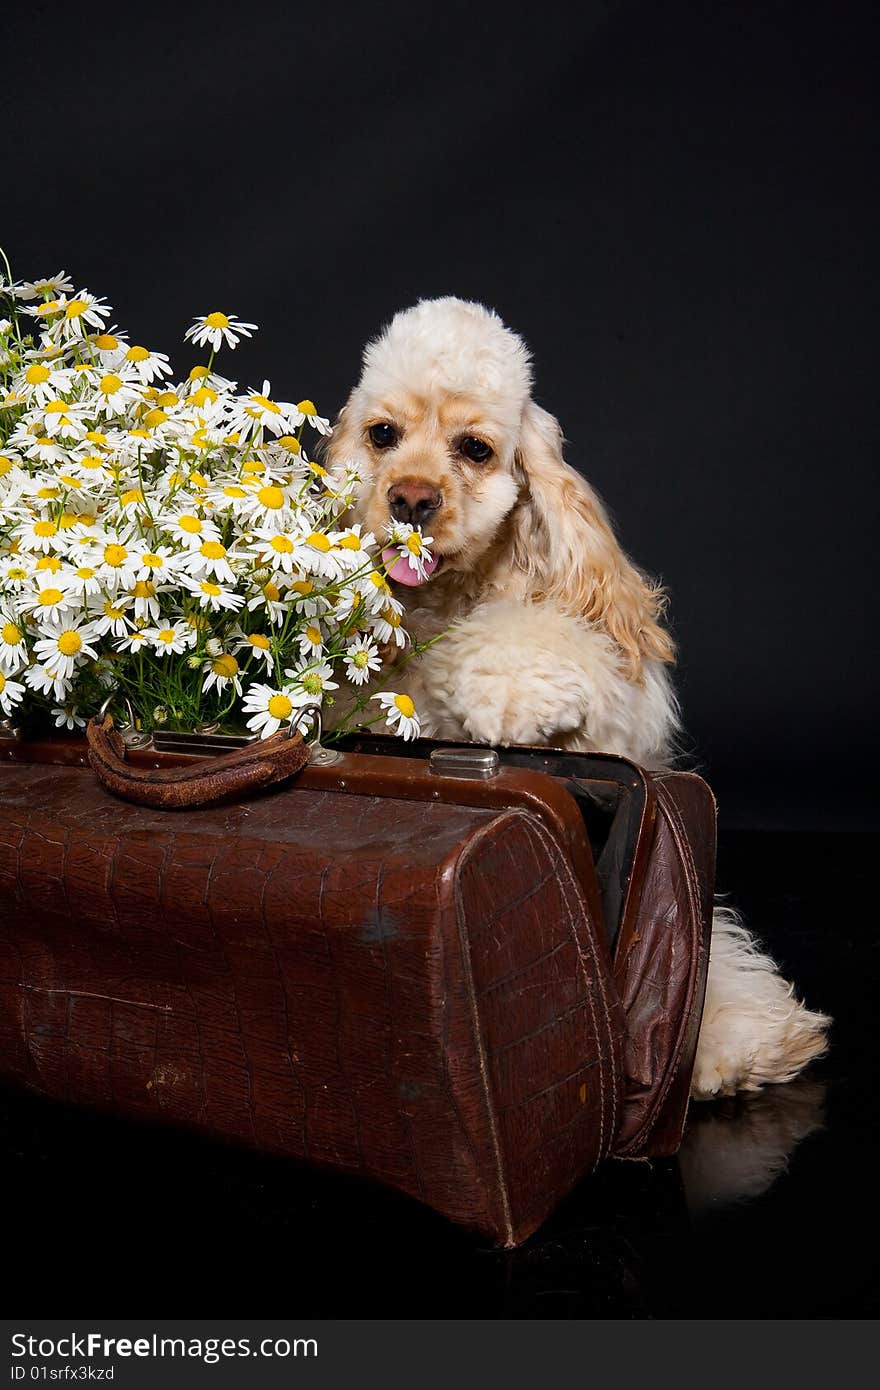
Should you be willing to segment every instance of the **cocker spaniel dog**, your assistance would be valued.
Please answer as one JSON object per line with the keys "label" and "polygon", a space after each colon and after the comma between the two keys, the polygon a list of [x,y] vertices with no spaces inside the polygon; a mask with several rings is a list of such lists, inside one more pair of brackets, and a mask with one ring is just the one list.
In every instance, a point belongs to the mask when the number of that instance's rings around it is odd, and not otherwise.
{"label": "cocker spaniel dog", "polygon": [[[407,670],[407,689],[416,701],[427,735],[478,742],[535,744],[617,753],[652,769],[670,764],[679,713],[669,674],[675,650],[663,623],[664,594],[622,552],[597,493],[563,460],[563,434],[555,418],[533,401],[529,350],[493,311],[452,297],[426,301],[401,313],[365,348],[361,378],[343,409],[329,445],[331,463],[355,461],[364,480],[358,503],[359,518],[380,537],[393,519],[419,525],[431,536],[437,561],[426,581],[397,591],[406,608],[406,627],[420,640],[447,633]],[[826,1017],[807,1010],[732,912],[719,907],[714,919],[707,991],[692,1094],[707,1097],[789,1080],[825,1049]]]}

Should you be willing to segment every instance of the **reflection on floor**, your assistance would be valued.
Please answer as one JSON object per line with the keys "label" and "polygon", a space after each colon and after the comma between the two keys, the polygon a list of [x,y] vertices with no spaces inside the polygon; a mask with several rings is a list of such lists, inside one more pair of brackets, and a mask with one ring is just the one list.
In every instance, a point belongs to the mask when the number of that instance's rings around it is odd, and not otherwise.
{"label": "reflection on floor", "polygon": [[168,1315],[376,1317],[611,1318],[861,1317],[876,1313],[876,1256],[869,1230],[874,1202],[877,1134],[875,1011],[878,943],[873,915],[862,911],[877,845],[867,837],[739,834],[722,838],[718,877],[810,1000],[836,1018],[831,1056],[800,1081],[755,1095],[694,1108],[679,1158],[660,1162],[613,1162],[583,1181],[536,1236],[516,1252],[499,1252],[408,1200],[365,1183],[168,1132],[151,1130],[12,1094],[0,1095],[0,1145],[7,1249],[15,1251],[19,1309],[38,1307],[44,1316],[69,1306],[70,1292],[106,1317],[155,1306]]}

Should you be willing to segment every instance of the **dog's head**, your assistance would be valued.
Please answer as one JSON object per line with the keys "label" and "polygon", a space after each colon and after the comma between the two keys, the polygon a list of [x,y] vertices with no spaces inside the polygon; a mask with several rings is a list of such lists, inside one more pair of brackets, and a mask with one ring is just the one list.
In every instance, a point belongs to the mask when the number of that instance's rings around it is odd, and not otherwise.
{"label": "dog's head", "polygon": [[532,401],[530,355],[524,343],[493,312],[476,303],[446,298],[426,301],[400,313],[364,351],[362,376],[340,415],[327,451],[330,464],[356,463],[363,481],[358,504],[359,517],[382,539],[393,521],[410,522],[431,536],[440,564],[434,573],[471,572],[491,561],[496,589],[505,566],[527,577],[530,597],[555,601],[566,611],[603,625],[620,647],[633,677],[639,677],[642,658],[672,659],[670,636],[657,624],[663,596],[621,552],[596,493],[563,460],[561,431],[556,420]]}

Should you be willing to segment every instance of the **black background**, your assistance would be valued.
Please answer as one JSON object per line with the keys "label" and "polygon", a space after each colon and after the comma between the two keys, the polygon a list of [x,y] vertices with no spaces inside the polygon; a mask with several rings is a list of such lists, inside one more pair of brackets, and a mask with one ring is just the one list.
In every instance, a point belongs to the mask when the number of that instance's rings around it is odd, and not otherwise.
{"label": "black background", "polygon": [[682,657],[680,683],[694,752],[715,785],[726,824],[844,826],[874,819],[871,768],[876,768],[874,574],[876,413],[873,363],[878,293],[867,255],[878,234],[872,82],[878,67],[872,5],[704,3],[444,4],[213,4],[14,7],[4,13],[3,242],[24,279],[66,267],[80,284],[108,297],[135,340],[171,353],[182,369],[196,359],[179,342],[192,315],[220,308],[261,324],[259,336],[226,358],[225,368],[246,386],[268,377],[283,398],[309,397],[334,414],[357,375],[360,346],[394,311],[420,297],[452,292],[494,304],[535,353],[538,398],[563,421],[572,459],[606,496],[627,549],[668,584]]}

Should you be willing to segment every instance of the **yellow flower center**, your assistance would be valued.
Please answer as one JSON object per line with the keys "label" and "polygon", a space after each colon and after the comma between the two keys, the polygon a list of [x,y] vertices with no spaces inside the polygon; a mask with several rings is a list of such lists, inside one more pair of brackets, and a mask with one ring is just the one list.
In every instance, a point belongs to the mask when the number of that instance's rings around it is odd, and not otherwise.
{"label": "yellow flower center", "polygon": [[321,533],[316,533],[312,532],[307,538],[307,543],[317,550],[326,553],[331,549],[331,543],[328,537]]}
{"label": "yellow flower center", "polygon": [[59,495],[60,489],[56,487],[45,487],[39,489],[37,493],[37,497],[42,500],[48,500],[57,498]]}
{"label": "yellow flower center", "polygon": [[209,581],[205,581],[200,586],[202,592],[207,595],[216,597],[220,595],[222,591],[218,585]]}
{"label": "yellow flower center", "polygon": [[168,420],[168,416],[163,409],[156,407],[147,412],[144,418],[144,424],[149,429],[153,429],[164,423]]}
{"label": "yellow flower center", "polygon": [[190,484],[202,488],[207,488],[209,485],[208,479],[201,473],[195,470],[190,472],[189,477]]}
{"label": "yellow flower center", "polygon": [[367,666],[369,658],[368,652],[362,649],[356,652],[352,658],[352,663],[357,669],[362,670]]}
{"label": "yellow flower center", "polygon": [[269,398],[260,394],[253,394],[250,399],[252,405],[258,406],[269,413],[276,414],[281,414],[280,407],[273,401]]}
{"label": "yellow flower center", "polygon": [[270,640],[262,634],[257,633],[253,633],[248,635],[247,639],[251,646],[263,650],[268,650],[270,646]]}
{"label": "yellow flower center", "polygon": [[283,435],[276,440],[277,444],[293,454],[298,455],[301,451],[301,447],[299,442],[294,436],[288,435]]}
{"label": "yellow flower center", "polygon": [[394,697],[394,703],[398,709],[405,717],[410,718],[415,714],[415,707],[414,703],[410,697],[404,694],[399,694]]}
{"label": "yellow flower center", "polygon": [[235,485],[231,485],[223,488],[223,495],[232,498],[242,498],[247,496],[247,493],[245,489]]}
{"label": "yellow flower center", "polygon": [[104,559],[106,563],[112,567],[120,567],[127,557],[128,553],[126,547],[118,544],[108,544],[104,550]]}
{"label": "yellow flower center", "polygon": [[77,632],[71,630],[67,630],[60,635],[57,640],[58,649],[64,656],[72,656],[79,652],[82,646],[82,640]]}
{"label": "yellow flower center", "polygon": [[292,541],[286,535],[277,535],[271,538],[270,544],[271,548],[278,553],[288,554],[292,552],[294,548]]}
{"label": "yellow flower center", "polygon": [[25,374],[25,379],[28,384],[32,385],[41,384],[47,380],[51,374],[50,369],[41,364],[33,363],[27,370]]}
{"label": "yellow flower center", "polygon": [[103,447],[108,447],[108,443],[106,435],[100,431],[88,431],[84,437],[91,442]]}
{"label": "yellow flower center", "polygon": [[271,580],[263,587],[263,592],[268,601],[273,602],[279,601],[280,597],[280,591]]}
{"label": "yellow flower center", "polygon": [[308,466],[315,475],[319,477],[328,477],[327,470],[320,465],[312,461],[310,461]]}
{"label": "yellow flower center", "polygon": [[217,541],[210,540],[203,543],[200,548],[200,552],[205,558],[214,559],[221,559],[226,556],[227,552],[225,547]]}
{"label": "yellow flower center", "polygon": [[237,673],[239,668],[236,658],[230,654],[224,653],[214,660],[211,668],[214,673],[222,677],[229,679],[233,678]]}
{"label": "yellow flower center", "polygon": [[24,580],[27,576],[27,572],[23,567],[13,566],[7,571],[7,577],[11,580]]}
{"label": "yellow flower center", "polygon": [[217,399],[217,392],[207,386],[202,386],[195,391],[187,398],[187,402],[192,404],[199,408],[203,407],[207,403],[214,403]]}
{"label": "yellow flower center", "polygon": [[41,520],[34,524],[34,535],[44,538],[54,536],[57,532],[58,527],[54,522],[47,520]]}
{"label": "yellow flower center", "polygon": [[37,562],[36,569],[39,571],[49,571],[56,574],[62,567],[62,563],[58,557],[48,555],[43,557]]}
{"label": "yellow flower center", "polygon": [[67,304],[65,311],[65,317],[69,320],[80,317],[88,307],[88,301],[79,299],[74,299]]}
{"label": "yellow flower center", "polygon": [[112,334],[103,333],[97,335],[93,340],[97,348],[102,351],[114,351],[119,345],[119,340]]}
{"label": "yellow flower center", "polygon": [[93,470],[103,467],[103,460],[98,455],[88,455],[80,459],[80,466],[88,470]]}
{"label": "yellow flower center", "polygon": [[229,327],[229,319],[223,312],[215,311],[206,316],[205,322],[206,326],[213,329],[223,329]]}
{"label": "yellow flower center", "polygon": [[313,592],[314,586],[310,581],[299,580],[301,581],[295,581],[291,587],[298,593],[303,596],[307,596]]}
{"label": "yellow flower center", "polygon": [[202,532],[202,522],[196,517],[189,514],[185,514],[180,517],[178,523],[180,529],[190,534],[197,534]]}
{"label": "yellow flower center", "polygon": [[267,707],[268,713],[274,718],[280,720],[284,720],[288,718],[292,711],[293,707],[292,701],[286,696],[282,694],[276,694],[269,699]]}
{"label": "yellow flower center", "polygon": [[37,311],[40,316],[48,316],[58,311],[61,307],[58,300],[50,300],[39,306]]}
{"label": "yellow flower center", "polygon": [[93,578],[95,574],[94,569],[86,566],[76,568],[76,573],[77,577],[87,580]]}
{"label": "yellow flower center", "polygon": [[106,601],[103,606],[103,611],[106,616],[114,620],[120,619],[124,617],[124,609],[116,606],[110,601]]}
{"label": "yellow flower center", "polygon": [[6,678],[4,674],[0,671],[0,695],[4,691],[6,683]]}
{"label": "yellow flower center", "polygon": [[65,474],[59,474],[59,480],[66,488],[75,490],[80,488],[82,484],[81,480],[75,478]]}
{"label": "yellow flower center", "polygon": [[345,536],[337,542],[337,547],[355,551],[360,550],[361,544],[359,537],[353,533]]}
{"label": "yellow flower center", "polygon": [[373,570],[369,577],[374,586],[378,590],[386,592],[391,592],[383,575],[380,572]]}
{"label": "yellow flower center", "polygon": [[142,362],[149,359],[150,353],[144,347],[137,345],[132,345],[126,353],[126,360],[137,363]]}
{"label": "yellow flower center", "polygon": [[242,465],[242,473],[261,473],[265,467],[264,463],[260,459],[253,458],[244,461]]}
{"label": "yellow flower center", "polygon": [[21,630],[14,622],[6,622],[0,630],[0,637],[6,645],[14,646],[20,643],[22,636]]}
{"label": "yellow flower center", "polygon": [[157,640],[167,644],[173,643],[176,637],[176,631],[172,628],[164,628],[157,633]]}
{"label": "yellow flower center", "polygon": [[382,610],[381,617],[393,628],[399,627],[401,623],[401,615],[389,606]]}
{"label": "yellow flower center", "polygon": [[309,416],[315,416],[317,412],[315,405],[311,400],[306,399],[297,404],[297,410],[304,415]]}
{"label": "yellow flower center", "polygon": [[137,581],[131,591],[134,597],[139,598],[146,598],[153,597],[156,591],[153,583],[149,581]]}
{"label": "yellow flower center", "polygon": [[273,486],[267,486],[260,489],[257,493],[257,497],[262,506],[270,510],[276,510],[284,507],[284,494],[280,488]]}
{"label": "yellow flower center", "polygon": [[422,552],[422,548],[420,538],[415,532],[407,538],[406,547],[413,555],[420,556]]}
{"label": "yellow flower center", "polygon": [[302,684],[307,693],[314,695],[320,695],[323,690],[323,683],[321,678],[315,671],[307,674],[303,677]]}
{"label": "yellow flower center", "polygon": [[66,512],[61,515],[59,522],[59,526],[61,530],[65,530],[70,529],[78,524],[79,518],[77,514]]}
{"label": "yellow flower center", "polygon": [[13,461],[6,456],[0,456],[0,477],[4,476],[13,468]]}
{"label": "yellow flower center", "polygon": [[161,555],[149,552],[145,552],[141,557],[142,563],[152,568],[157,569],[163,568],[164,560]]}
{"label": "yellow flower center", "polygon": [[140,489],[134,488],[125,491],[121,495],[121,504],[124,506],[144,501],[144,494]]}
{"label": "yellow flower center", "polygon": [[306,628],[305,635],[311,644],[318,647],[322,642],[322,635],[320,630],[312,624]]}
{"label": "yellow flower center", "polygon": [[165,391],[158,394],[155,399],[157,407],[163,408],[167,408],[178,404],[178,398],[173,391]]}
{"label": "yellow flower center", "polygon": [[52,607],[61,601],[63,597],[62,591],[52,587],[41,590],[38,600],[40,606],[47,607]]}
{"label": "yellow flower center", "polygon": [[107,373],[101,380],[99,384],[99,390],[106,396],[110,396],[119,390],[122,385],[121,377],[113,373]]}

